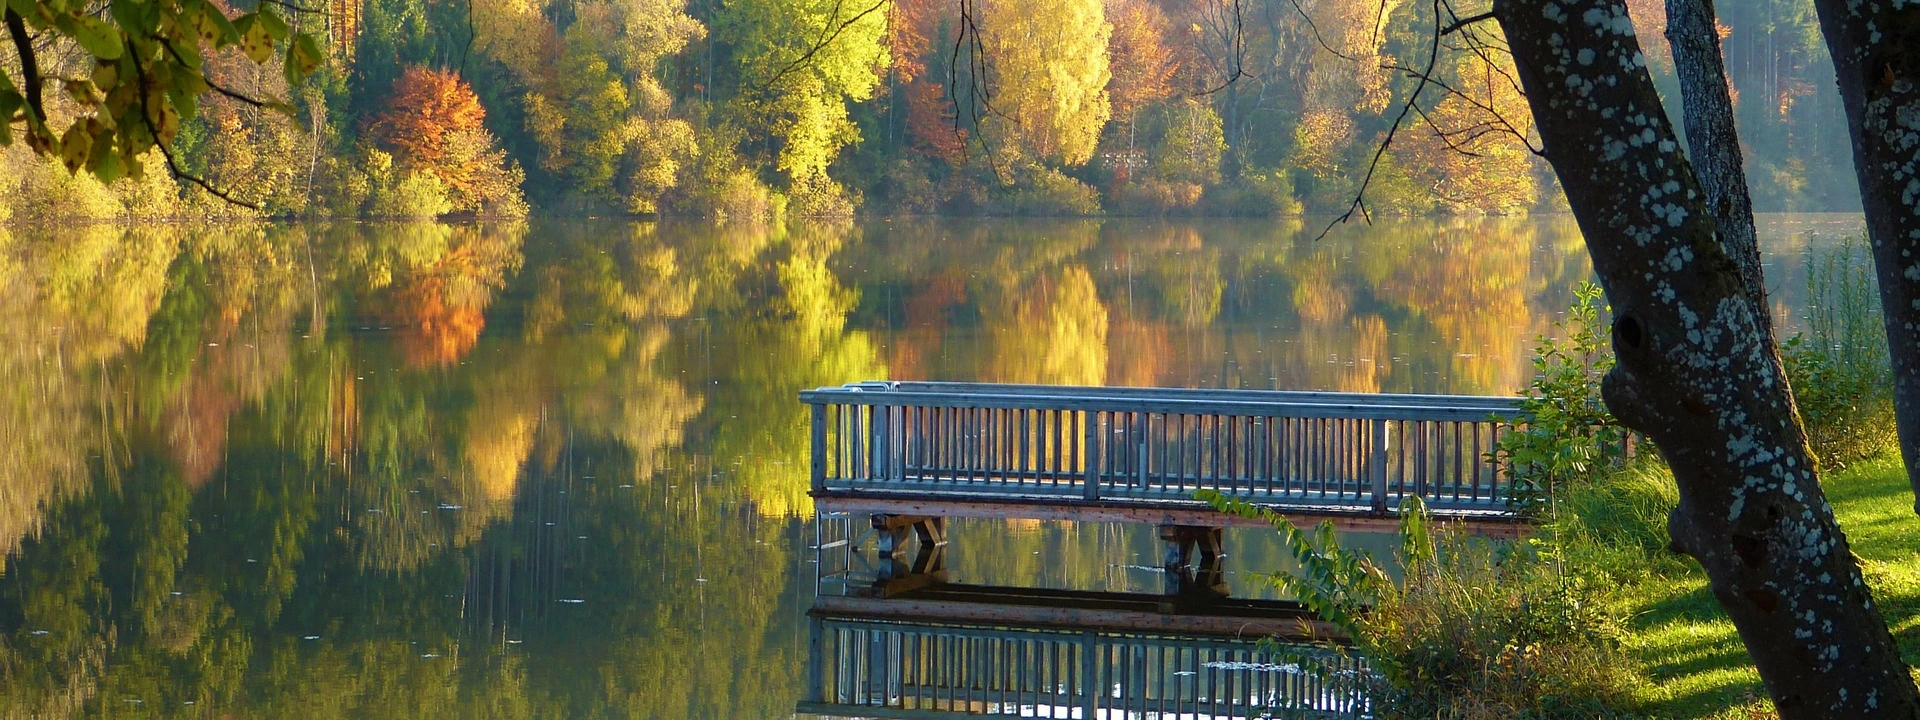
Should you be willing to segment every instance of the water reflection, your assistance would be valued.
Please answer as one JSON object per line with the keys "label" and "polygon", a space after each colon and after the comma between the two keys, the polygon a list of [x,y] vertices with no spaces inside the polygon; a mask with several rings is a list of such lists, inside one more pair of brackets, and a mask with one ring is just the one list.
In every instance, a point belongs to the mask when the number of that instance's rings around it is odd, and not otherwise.
{"label": "water reflection", "polygon": [[[1298,226],[1269,223],[898,223],[756,228],[637,224],[384,225],[84,228],[45,233],[0,229],[0,607],[0,716],[519,717],[530,716],[765,717],[789,715],[803,692],[812,583],[803,388],[879,378],[1433,392],[1510,393],[1526,379],[1526,349],[1588,273],[1574,230],[1565,221],[1412,221],[1315,240]],[[961,529],[975,540],[948,561],[968,577],[1039,577],[1038,586],[1122,590],[1154,583],[1152,539],[1133,530],[1005,522]],[[1278,553],[1247,548],[1232,571],[1280,567]],[[1784,309],[1796,303],[1790,250],[1774,298]],[[1776,222],[1771,245],[1802,240]]]}
{"label": "water reflection", "polygon": [[[1246,583],[1248,568],[1275,569],[1277,565],[1250,565],[1240,555],[1271,560],[1277,543],[1271,533],[1242,532],[1225,545],[1227,555],[1174,560],[1151,526],[1030,522],[1014,526],[1063,533],[1048,548],[1072,548],[1054,557],[1022,563],[1031,543],[1009,542],[995,521],[925,519],[887,526],[864,515],[824,514],[816,519],[816,594],[808,616],[808,674],[799,712],[831,716],[948,717],[971,715],[1039,717],[1142,717],[1154,712],[1183,717],[1345,717],[1365,715],[1366,702],[1356,682],[1365,665],[1308,643],[1333,631],[1291,602],[1271,598],[1271,586]],[[1259,644],[1267,636],[1292,639],[1286,653]],[[1098,546],[1074,547],[1088,528],[1099,540]],[[973,561],[948,564],[948,554]]]}

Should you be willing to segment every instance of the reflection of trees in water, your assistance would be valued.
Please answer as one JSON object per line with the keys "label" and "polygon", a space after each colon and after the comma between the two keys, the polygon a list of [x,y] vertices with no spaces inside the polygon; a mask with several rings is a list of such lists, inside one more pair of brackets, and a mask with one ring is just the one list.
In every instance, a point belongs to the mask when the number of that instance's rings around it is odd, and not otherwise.
{"label": "reflection of trees in water", "polygon": [[492,528],[470,557],[464,604],[472,650],[477,655],[488,644],[528,657],[518,681],[553,714],[571,717],[778,717],[789,713],[805,672],[800,613],[806,601],[799,575],[807,567],[796,553],[802,528],[799,519],[768,519],[739,501],[726,501],[692,489],[709,479],[705,467],[664,468],[647,483],[628,488],[629,450],[617,444],[580,442],[558,458],[555,466],[530,478],[517,503],[513,521]]}
{"label": "reflection of trees in water", "polygon": [[[1498,219],[1402,219],[1317,240],[1297,223],[1096,221],[1038,224],[984,222],[888,225],[897,242],[856,244],[846,251],[868,293],[859,316],[878,328],[898,377],[1066,382],[1103,381],[1116,384],[1497,393],[1518,389],[1529,371],[1524,352],[1551,313],[1564,307],[1566,284],[1587,272],[1577,233],[1563,222]],[[1091,292],[1078,292],[1075,272],[1091,279]],[[1105,367],[1097,372],[1080,367],[1101,356]]]}
{"label": "reflection of trees in water", "polygon": [[0,325],[0,394],[0,515],[0,557],[11,553],[23,538],[38,531],[44,513],[52,505],[85,487],[88,458],[103,452],[101,425],[116,421],[107,417],[124,388],[97,372],[98,366],[140,345],[146,337],[147,323],[166,288],[167,272],[180,243],[177,233],[91,226],[65,230],[56,236],[16,235],[0,227]]}
{"label": "reflection of trees in water", "polygon": [[847,329],[847,317],[860,300],[859,290],[845,286],[827,264],[848,237],[833,226],[799,226],[748,271],[738,273],[732,294],[741,304],[739,314],[715,310],[705,312],[699,336],[687,333],[671,364],[696,377],[710,378],[706,410],[694,424],[694,433],[710,454],[710,464],[725,476],[723,489],[728,500],[749,502],[765,517],[780,518],[810,513],[808,409],[795,400],[800,389],[887,376],[887,372],[866,332]]}
{"label": "reflection of trees in water", "polygon": [[[221,251],[157,263],[156,283],[169,288],[131,328],[156,328],[136,354],[107,355],[102,368],[52,378],[10,405],[24,412],[66,399],[84,416],[95,380],[136,388],[128,413],[149,422],[55,429],[125,449],[88,466],[88,446],[14,462],[67,463],[83,490],[56,504],[46,533],[11,555],[0,585],[1,714],[203,714],[209,711],[296,717],[462,717],[541,714],[664,716],[784,713],[796,692],[802,648],[768,645],[772,637],[796,637],[799,598],[789,576],[799,523],[758,519],[794,487],[804,493],[805,476],[769,470],[760,489],[698,501],[693,473],[669,462],[706,400],[662,367],[704,278],[771,278],[766,303],[732,302],[756,318],[739,324],[742,341],[773,340],[776,355],[742,354],[738,384],[764,374],[775,390],[732,397],[783,409],[821,367],[872,373],[873,347],[845,337],[844,318],[855,297],[824,268],[833,244],[799,244],[767,270],[728,266],[741,246],[731,234],[675,246],[645,234],[578,239],[517,281],[506,262],[494,280],[454,232],[382,243],[336,229],[311,244],[322,263],[239,268]],[[395,269],[424,268],[443,300],[518,321],[522,332],[483,337],[451,363],[417,369],[404,335],[324,326],[325,317],[379,317],[415,278]],[[502,633],[473,636],[465,619],[483,588],[529,583],[500,614]],[[170,438],[190,418],[221,433],[192,436],[211,463],[183,456]],[[740,452],[785,452],[784,442],[736,420]],[[268,241],[253,257],[305,257],[305,237]],[[326,293],[266,293],[267,287],[328,288]],[[32,356],[11,355],[8,364],[39,369]],[[13,262],[5,290],[24,293]],[[769,672],[739,673],[744,657]]]}
{"label": "reflection of trees in water", "polygon": [[[1554,291],[1526,270],[1559,257],[1548,251],[1487,249],[1510,238],[1413,226],[1393,240],[1308,242],[1285,228],[1069,223],[931,226],[901,223],[887,230],[805,225],[763,227],[565,226],[522,248],[523,229],[476,226],[269,228],[206,234],[124,233],[76,242],[0,240],[0,299],[35,310],[0,317],[0,369],[27,380],[9,391],[4,470],[37,481],[4,498],[0,541],[15,543],[45,516],[45,531],[10,554],[0,584],[1,714],[241,714],[312,717],[529,715],[758,716],[787,714],[803,668],[797,619],[804,595],[797,514],[807,513],[807,409],[793,399],[802,388],[896,375],[1005,380],[1410,389],[1420,370],[1497,384],[1451,358],[1352,365],[1334,360],[1414,354],[1446,337],[1500,337]],[[1112,569],[1080,561],[1118,536],[1044,526],[1017,542],[983,541],[968,552],[1014,575],[1062,569],[1071,582],[1098,585]],[[1459,278],[1468,284],[1437,300],[1422,289]],[[1295,317],[1315,292],[1325,312]]]}
{"label": "reflection of trees in water", "polygon": [[409,223],[385,227],[353,236],[371,247],[352,251],[352,255],[363,258],[366,283],[376,293],[372,301],[374,313],[395,330],[402,356],[410,367],[446,366],[459,360],[476,344],[485,324],[485,310],[509,275],[517,271],[522,261],[520,247],[525,225],[514,222],[503,227],[453,226],[435,223]]}
{"label": "reflection of trees in water", "polygon": [[1107,359],[1108,314],[1089,273],[1082,267],[1071,266],[1032,275],[1016,286],[993,284],[981,307],[984,336],[981,378],[1001,382],[1036,384],[1098,385],[1106,381]]}

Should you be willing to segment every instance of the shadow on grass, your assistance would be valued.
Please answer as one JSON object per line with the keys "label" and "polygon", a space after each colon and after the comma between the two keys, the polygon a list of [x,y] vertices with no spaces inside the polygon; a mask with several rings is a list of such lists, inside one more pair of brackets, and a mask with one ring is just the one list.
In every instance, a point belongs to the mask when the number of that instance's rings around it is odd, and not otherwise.
{"label": "shadow on grass", "polygon": [[1654,688],[1652,700],[1658,716],[1685,717],[1706,717],[1720,710],[1748,703],[1761,691],[1752,663],[1740,640],[1701,577],[1673,577],[1669,595],[1633,608],[1629,631],[1635,639],[1631,651],[1637,656]]}

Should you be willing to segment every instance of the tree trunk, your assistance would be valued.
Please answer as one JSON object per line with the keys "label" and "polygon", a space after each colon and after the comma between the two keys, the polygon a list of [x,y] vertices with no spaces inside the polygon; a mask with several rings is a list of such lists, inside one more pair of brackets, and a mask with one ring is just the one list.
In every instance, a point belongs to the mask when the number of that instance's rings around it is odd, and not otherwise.
{"label": "tree trunk", "polygon": [[1768,346],[1774,344],[1771,311],[1766,294],[1752,208],[1716,26],[1712,0],[1666,0],[1668,38],[1681,91],[1685,135],[1694,172],[1702,188],[1706,205],[1717,222],[1721,243],[1734,262],[1755,312],[1755,319]]}
{"label": "tree trunk", "polygon": [[1668,523],[1675,547],[1701,561],[1716,597],[1734,622],[1783,718],[1920,718],[1920,699],[1817,481],[1812,458],[1772,347],[1765,339],[1736,265],[1718,242],[1716,224],[1656,95],[1623,0],[1496,0],[1493,11],[1504,29],[1546,153],[1565,190],[1615,314],[1612,336],[1618,363],[1602,384],[1608,406],[1623,423],[1650,436],[1672,468],[1681,498]]}
{"label": "tree trunk", "polygon": [[1896,421],[1902,454],[1916,498],[1915,512],[1920,514],[1920,5],[1899,0],[1817,0],[1815,4],[1834,65],[1851,135],[1855,167],[1870,242],[1874,256],[1893,373]]}

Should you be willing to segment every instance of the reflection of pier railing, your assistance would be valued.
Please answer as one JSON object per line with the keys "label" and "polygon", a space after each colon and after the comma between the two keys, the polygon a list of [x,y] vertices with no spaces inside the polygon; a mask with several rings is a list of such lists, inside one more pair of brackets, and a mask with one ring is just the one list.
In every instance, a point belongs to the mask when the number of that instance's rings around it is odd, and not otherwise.
{"label": "reflection of pier railing", "polygon": [[1507,516],[1508,476],[1487,458],[1503,430],[1492,416],[1519,414],[1517,400],[1499,397],[1081,387],[919,382],[869,382],[802,392],[801,399],[813,407],[813,488],[816,496],[909,498],[1106,507],[1191,505],[1195,490],[1210,489],[1274,507],[1328,515],[1385,516],[1404,498],[1418,495],[1435,514],[1488,518]]}
{"label": "reflection of pier railing", "polygon": [[1297,658],[1277,659],[1251,639],[1166,635],[1154,633],[1003,624],[987,625],[924,620],[875,620],[816,611],[811,619],[809,686],[798,712],[845,716],[908,718],[948,718],[965,715],[1004,715],[1051,718],[1117,718],[1146,716],[1224,718],[1362,716],[1367,704],[1351,682],[1366,671],[1356,658],[1338,656],[1329,650],[1300,647],[1294,652],[1312,655],[1317,669],[1302,668]]}
{"label": "reflection of pier railing", "polygon": [[[810,612],[808,684],[798,712],[843,717],[954,719],[982,715],[1060,718],[1185,718],[1357,717],[1369,709],[1358,682],[1368,673],[1363,662],[1329,648],[1345,636],[1291,600],[1228,597],[1218,554],[1203,554],[1194,565],[1168,566],[1164,593],[997,586],[953,582],[944,563],[945,524],[928,518],[901,538],[888,523],[896,518],[823,513],[816,517],[815,600]],[[1265,637],[1287,644],[1287,652],[1275,653],[1258,643]],[[868,555],[868,541],[877,540],[878,557]],[[919,546],[909,563],[905,543]]]}

